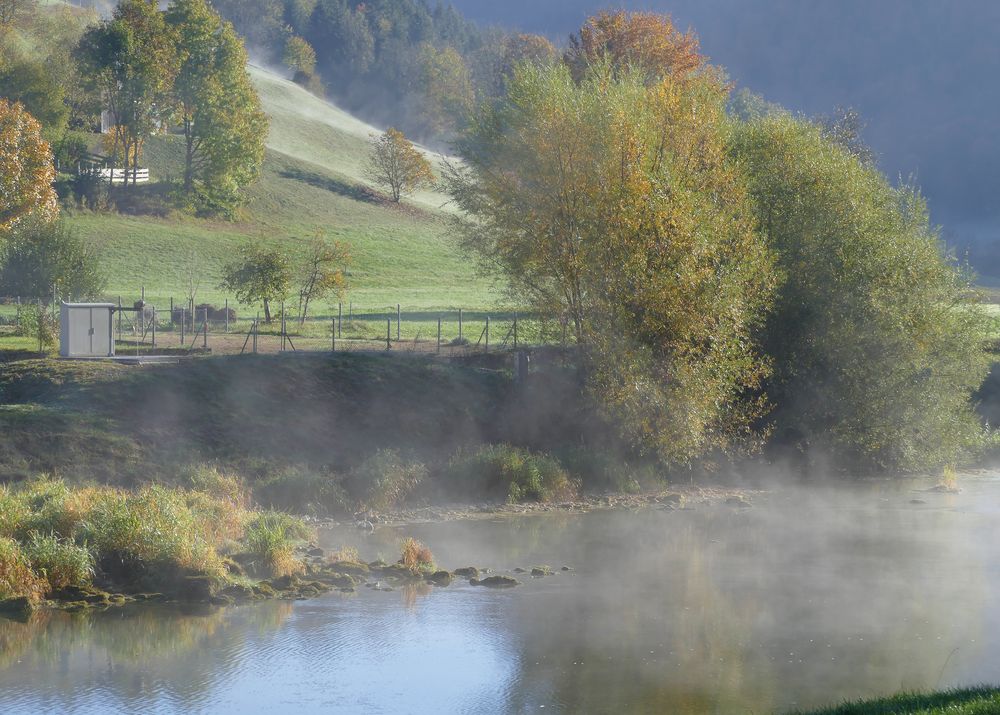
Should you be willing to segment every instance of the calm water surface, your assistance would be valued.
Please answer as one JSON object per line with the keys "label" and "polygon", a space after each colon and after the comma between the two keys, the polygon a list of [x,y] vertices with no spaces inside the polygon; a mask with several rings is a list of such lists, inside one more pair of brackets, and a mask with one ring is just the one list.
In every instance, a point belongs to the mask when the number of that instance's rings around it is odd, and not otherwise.
{"label": "calm water surface", "polygon": [[[443,566],[480,565],[503,570],[542,564],[575,569],[501,593],[457,583],[445,589],[425,587],[324,597],[295,603],[275,602],[211,611],[137,607],[90,614],[41,613],[26,624],[0,620],[0,713],[217,713],[491,713],[504,712],[767,713],[914,688],[1000,681],[1000,479],[966,478],[962,495],[916,493],[911,485],[877,486],[847,491],[781,491],[747,509],[694,504],[693,510],[558,514],[414,527],[404,530],[429,543]],[[370,536],[348,530],[324,532],[325,545],[356,544],[366,559],[395,554],[402,531],[382,530]]]}

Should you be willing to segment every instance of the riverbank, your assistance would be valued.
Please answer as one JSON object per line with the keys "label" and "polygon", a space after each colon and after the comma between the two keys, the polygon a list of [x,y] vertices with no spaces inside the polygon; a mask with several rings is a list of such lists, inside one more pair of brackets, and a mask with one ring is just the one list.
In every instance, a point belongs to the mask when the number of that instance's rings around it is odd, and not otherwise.
{"label": "riverbank", "polygon": [[890,697],[855,701],[824,709],[807,711],[796,711],[788,715],[993,715],[1000,712],[1000,688],[983,686],[930,693],[908,693],[898,694]]}

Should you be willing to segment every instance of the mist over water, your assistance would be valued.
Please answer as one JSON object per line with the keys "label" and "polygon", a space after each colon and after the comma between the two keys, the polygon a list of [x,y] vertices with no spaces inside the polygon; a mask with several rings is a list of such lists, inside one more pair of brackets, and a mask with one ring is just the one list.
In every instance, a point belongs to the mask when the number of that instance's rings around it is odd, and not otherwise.
{"label": "mist over water", "polygon": [[197,613],[148,607],[81,615],[42,613],[26,624],[0,620],[0,709],[3,713],[140,711],[145,712],[538,712],[672,712],[679,713],[780,712],[862,696],[991,681],[1000,670],[1000,620],[993,605],[1000,594],[1000,540],[993,526],[998,515],[1000,477],[965,477],[961,495],[925,493],[926,482],[880,483],[838,488],[780,489],[755,498],[752,509],[689,502],[690,509],[672,510],[655,505],[638,510],[561,513],[379,529],[371,536],[350,527],[321,531],[322,546],[357,545],[364,559],[394,558],[403,534],[429,543],[443,567],[490,566],[500,571],[546,563],[558,573],[541,579],[518,574],[524,585],[502,593],[465,584],[331,595],[303,602],[275,602]]}

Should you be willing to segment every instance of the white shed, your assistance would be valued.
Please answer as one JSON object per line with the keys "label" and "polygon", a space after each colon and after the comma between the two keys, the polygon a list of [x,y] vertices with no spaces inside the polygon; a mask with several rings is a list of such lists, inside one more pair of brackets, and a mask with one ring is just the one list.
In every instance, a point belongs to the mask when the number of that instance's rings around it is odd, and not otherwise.
{"label": "white shed", "polygon": [[116,354],[113,328],[113,313],[117,306],[110,303],[61,303],[60,356],[65,357],[112,357]]}

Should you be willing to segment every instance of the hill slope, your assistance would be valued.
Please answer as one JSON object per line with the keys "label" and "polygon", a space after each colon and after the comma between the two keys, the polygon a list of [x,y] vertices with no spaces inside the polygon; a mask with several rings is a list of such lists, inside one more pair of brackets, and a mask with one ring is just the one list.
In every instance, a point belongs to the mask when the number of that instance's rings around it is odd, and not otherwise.
{"label": "hill slope", "polygon": [[[249,202],[237,223],[183,217],[156,204],[156,186],[147,187],[135,215],[67,212],[70,223],[99,249],[110,276],[107,294],[130,300],[145,286],[147,297],[164,305],[169,297],[182,298],[190,281],[199,284],[197,300],[220,302],[223,296],[218,287],[222,267],[239,245],[248,239],[282,243],[294,255],[315,232],[350,243],[354,259],[350,297],[357,305],[376,307],[398,303],[415,308],[483,307],[492,303],[493,294],[487,282],[476,277],[469,261],[458,252],[447,231],[446,195],[433,191],[420,192],[397,207],[373,194],[363,179],[368,137],[378,130],[273,73],[255,67],[250,70],[272,124],[262,179],[249,190]],[[171,179],[181,174],[181,146],[178,136],[155,137],[147,146],[144,160],[155,178]],[[430,155],[439,164],[441,156]]]}

